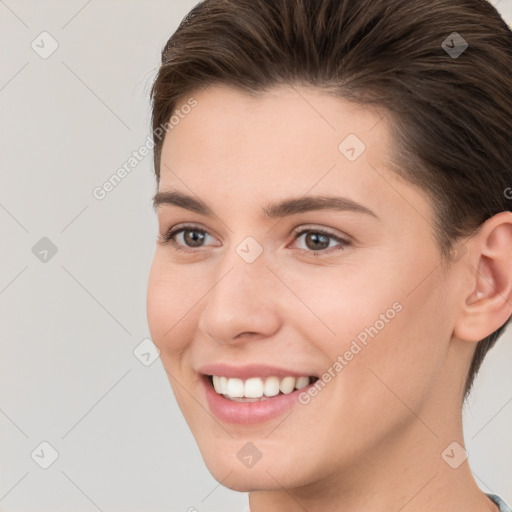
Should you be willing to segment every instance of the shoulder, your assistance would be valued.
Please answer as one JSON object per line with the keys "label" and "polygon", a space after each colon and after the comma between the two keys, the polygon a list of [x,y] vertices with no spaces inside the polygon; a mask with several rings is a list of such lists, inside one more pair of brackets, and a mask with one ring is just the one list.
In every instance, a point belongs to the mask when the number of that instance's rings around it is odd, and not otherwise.
{"label": "shoulder", "polygon": [[491,494],[486,493],[486,494],[492,501],[496,503],[499,507],[500,512],[512,512],[512,510],[499,495]]}

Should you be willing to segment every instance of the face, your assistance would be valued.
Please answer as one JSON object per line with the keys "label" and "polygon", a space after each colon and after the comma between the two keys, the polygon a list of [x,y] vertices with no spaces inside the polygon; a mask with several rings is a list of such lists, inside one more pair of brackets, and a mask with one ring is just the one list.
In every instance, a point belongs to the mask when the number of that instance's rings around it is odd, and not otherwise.
{"label": "face", "polygon": [[[385,166],[392,146],[385,117],[314,89],[277,87],[255,98],[219,85],[192,94],[198,104],[172,128],[164,140],[157,209],[159,236],[172,235],[166,242],[158,240],[148,282],[147,309],[149,327],[178,403],[211,473],[226,486],[239,491],[304,486],[344,471],[372,457],[377,447],[391,446],[399,434],[419,422],[408,410],[432,412],[451,334],[450,275],[441,274],[439,254],[432,234],[433,216],[429,201],[421,191],[401,180]],[[219,391],[231,399],[214,391],[209,375],[219,376]],[[176,193],[188,195],[203,205],[177,199]],[[253,396],[252,401],[240,401],[240,391]],[[257,400],[263,387],[271,396]]]}

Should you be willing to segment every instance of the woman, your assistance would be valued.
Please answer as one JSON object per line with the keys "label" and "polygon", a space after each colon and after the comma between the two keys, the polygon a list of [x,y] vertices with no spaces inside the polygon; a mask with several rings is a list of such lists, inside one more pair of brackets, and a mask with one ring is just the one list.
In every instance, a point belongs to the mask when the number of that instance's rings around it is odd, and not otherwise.
{"label": "woman", "polygon": [[484,356],[501,335],[512,314],[512,35],[494,7],[482,0],[204,0],[192,10],[166,44],[152,92],[157,192],[154,198],[160,232],[148,284],[147,310],[149,327],[179,405],[212,475],[227,488],[249,493],[250,511],[511,511],[500,497],[480,491],[472,475],[464,446],[461,410]]}

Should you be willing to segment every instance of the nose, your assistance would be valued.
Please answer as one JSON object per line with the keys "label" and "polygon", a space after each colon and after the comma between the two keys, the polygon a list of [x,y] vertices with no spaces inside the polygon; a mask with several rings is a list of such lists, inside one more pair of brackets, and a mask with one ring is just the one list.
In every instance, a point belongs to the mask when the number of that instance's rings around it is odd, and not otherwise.
{"label": "nose", "polygon": [[251,263],[246,262],[235,253],[223,262],[222,271],[216,278],[205,298],[205,302],[199,318],[198,328],[206,335],[220,343],[229,344],[238,344],[250,339],[265,338],[273,336],[280,326],[280,301],[283,297],[284,290],[279,291],[280,287],[284,288],[271,270],[267,266],[263,252],[256,260]]}

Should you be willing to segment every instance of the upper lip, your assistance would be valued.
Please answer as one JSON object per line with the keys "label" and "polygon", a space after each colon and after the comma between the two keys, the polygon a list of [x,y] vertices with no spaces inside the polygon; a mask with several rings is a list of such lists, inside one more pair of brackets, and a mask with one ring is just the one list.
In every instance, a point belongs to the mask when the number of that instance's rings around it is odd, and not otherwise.
{"label": "upper lip", "polygon": [[292,376],[296,377],[307,376],[316,376],[308,371],[302,372],[294,370],[261,364],[257,364],[233,366],[220,363],[215,363],[202,366],[197,369],[198,373],[209,375],[224,376],[230,378],[234,378],[247,379],[253,377],[267,377],[272,376],[281,377]]}

